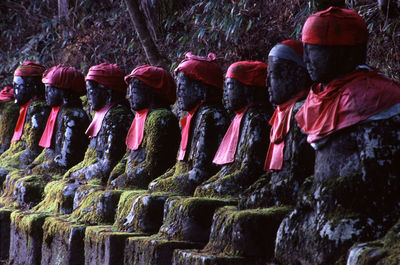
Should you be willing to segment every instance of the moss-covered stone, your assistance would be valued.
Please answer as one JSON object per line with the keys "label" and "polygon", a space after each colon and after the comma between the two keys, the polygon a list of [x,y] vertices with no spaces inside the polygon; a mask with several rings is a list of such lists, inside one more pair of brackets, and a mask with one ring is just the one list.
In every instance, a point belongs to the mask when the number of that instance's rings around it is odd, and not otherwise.
{"label": "moss-covered stone", "polygon": [[71,217],[75,219],[79,222],[87,224],[113,224],[116,210],[120,196],[122,191],[117,190],[113,191],[109,191],[97,190],[99,191],[90,192],[87,194],[72,213]]}
{"label": "moss-covered stone", "polygon": [[200,198],[195,197],[189,198],[181,198],[177,197],[175,198],[170,198],[166,203],[166,209],[168,211],[163,224],[160,229],[159,234],[169,239],[184,241],[201,242],[205,243],[208,241],[212,222],[212,218],[216,209],[236,202],[218,199]]}
{"label": "moss-covered stone", "polygon": [[47,216],[48,218],[48,213],[38,213],[23,211],[15,211],[11,213],[10,250],[9,264],[40,264],[43,233],[42,227]]}
{"label": "moss-covered stone", "polygon": [[43,238],[42,251],[41,264],[57,265],[60,264],[70,265],[77,264],[83,264],[84,260],[84,236],[86,227],[67,220],[66,216],[58,216],[56,217],[50,217],[46,218],[43,227]]}
{"label": "moss-covered stone", "polygon": [[0,260],[7,260],[9,255],[10,239],[10,225],[11,221],[10,216],[13,210],[1,208],[0,211],[0,239],[1,237],[0,246]]}
{"label": "moss-covered stone", "polygon": [[[126,167],[123,173],[117,177],[113,171],[112,175],[112,180],[109,184],[114,188],[146,188],[152,180],[161,175],[175,163],[176,152],[179,144],[180,133],[177,119],[170,110],[161,108],[155,109],[148,113],[145,124],[143,139],[140,147],[136,150],[128,150],[126,156],[127,158]],[[120,165],[124,164],[120,162]]]}
{"label": "moss-covered stone", "polygon": [[197,110],[192,119],[190,131],[184,159],[176,162],[175,167],[153,181],[149,185],[149,192],[170,192],[181,195],[192,195],[196,187],[216,173],[218,168],[212,161],[219,145],[228,126],[228,118],[226,113],[220,104],[211,104],[205,103]]}
{"label": "moss-covered stone", "polygon": [[105,226],[91,226],[86,229],[85,238],[85,264],[90,265],[105,264],[114,265],[123,264],[123,258],[125,246],[126,239],[129,237],[136,237],[145,236],[145,233],[134,233],[118,232],[116,228],[112,226]]}
{"label": "moss-covered stone", "polygon": [[184,241],[170,240],[160,238],[157,236],[152,236],[150,237],[134,237],[128,238],[125,249],[124,260],[124,264],[141,264],[164,265],[168,265],[172,264],[172,258],[173,254],[176,249],[198,249],[204,246],[204,244]]}
{"label": "moss-covered stone", "polygon": [[247,188],[263,174],[264,163],[267,152],[267,147],[269,143],[269,134],[270,128],[268,124],[271,115],[264,106],[256,105],[248,109],[242,118],[239,137],[233,163],[224,164],[219,172],[197,187],[194,194],[196,196],[208,197],[227,198],[236,197]]}

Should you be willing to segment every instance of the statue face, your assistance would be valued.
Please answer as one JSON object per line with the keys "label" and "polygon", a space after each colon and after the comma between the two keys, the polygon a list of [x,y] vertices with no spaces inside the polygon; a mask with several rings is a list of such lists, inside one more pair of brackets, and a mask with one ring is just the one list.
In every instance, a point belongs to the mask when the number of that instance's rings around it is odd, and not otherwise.
{"label": "statue face", "polygon": [[[296,94],[299,90],[303,89],[297,81],[305,78],[305,71],[296,71],[300,68],[296,64],[286,60],[275,57],[268,57],[268,75],[267,79],[269,98],[270,102],[276,105],[279,105],[287,101]],[[303,76],[299,76],[303,73]]]}
{"label": "statue face", "polygon": [[13,83],[15,98],[15,103],[21,106],[25,104],[35,96],[36,96],[38,90],[42,85],[40,78],[30,77],[14,76],[13,79]]}
{"label": "statue face", "polygon": [[188,111],[192,109],[199,103],[200,103],[203,98],[201,88],[202,88],[199,84],[199,83],[194,81],[190,79],[185,75],[181,72],[178,72],[177,77],[177,98],[180,108],[185,111]]}
{"label": "statue face", "polygon": [[47,84],[45,85],[46,101],[47,105],[52,107],[59,106],[63,104],[65,95],[65,91],[52,86]]}
{"label": "statue face", "polygon": [[127,96],[126,96],[130,103],[131,107],[134,111],[138,111],[144,109],[149,108],[152,102],[152,88],[146,85],[146,84],[139,80],[135,78],[133,78],[130,82],[129,84]]}
{"label": "statue face", "polygon": [[86,81],[87,93],[88,100],[93,110],[99,110],[107,104],[108,99],[110,96],[109,89],[107,88],[103,85],[91,80],[87,80],[89,81]]}
{"label": "statue face", "polygon": [[242,108],[248,105],[249,96],[247,92],[247,86],[243,84],[237,80],[233,78],[226,78],[225,82],[224,91],[224,98],[226,102],[226,107],[234,111]]}
{"label": "statue face", "polygon": [[[311,78],[313,81],[325,84],[328,83],[339,75],[342,69],[340,63],[342,57],[341,54],[335,46],[323,46],[311,44],[304,44],[304,60]],[[346,63],[346,61],[342,61],[342,64]]]}

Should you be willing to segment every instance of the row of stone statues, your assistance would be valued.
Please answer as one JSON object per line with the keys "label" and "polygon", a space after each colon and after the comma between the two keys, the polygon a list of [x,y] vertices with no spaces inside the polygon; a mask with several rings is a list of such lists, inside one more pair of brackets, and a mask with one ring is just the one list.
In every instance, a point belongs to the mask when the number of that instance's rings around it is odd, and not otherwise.
{"label": "row of stone statues", "polygon": [[[395,161],[400,161],[400,85],[376,70],[365,65],[368,30],[362,18],[354,11],[333,7],[310,16],[303,27],[302,41],[288,40],[274,46],[269,53],[268,62],[242,61],[232,64],[226,72],[224,85],[223,72],[212,52],[206,58],[188,53],[175,70],[176,84],[171,74],[159,67],[144,65],[137,67],[127,76],[116,64],[104,63],[91,67],[86,76],[72,67],[58,65],[47,70],[39,64],[27,61],[21,64],[14,73],[14,94],[7,88],[1,92],[1,137],[0,174],[3,184],[2,207],[40,207],[47,198],[39,196],[47,183],[60,179],[65,180],[58,192],[64,196],[58,210],[67,213],[72,211],[71,201],[78,186],[99,181],[109,189],[148,189],[149,193],[164,192],[181,195],[238,199],[240,208],[270,207],[276,205],[292,205],[295,210],[282,222],[277,235],[275,257],[282,264],[330,264],[355,242],[377,239],[398,220],[400,170]],[[91,123],[79,98],[86,93],[89,104],[94,113]],[[181,110],[188,114],[179,121],[169,107],[176,101]],[[20,110],[18,114],[13,97]]]}

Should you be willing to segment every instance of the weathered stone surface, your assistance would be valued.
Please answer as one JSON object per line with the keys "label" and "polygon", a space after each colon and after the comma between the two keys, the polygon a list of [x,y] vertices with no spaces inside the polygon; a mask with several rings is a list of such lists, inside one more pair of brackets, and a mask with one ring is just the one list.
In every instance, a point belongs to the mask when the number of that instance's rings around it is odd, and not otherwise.
{"label": "weathered stone surface", "polygon": [[36,213],[30,212],[14,211],[11,215],[10,245],[9,260],[9,264],[16,264],[14,265],[26,264],[39,265],[41,261],[41,251],[42,247],[43,231],[42,227],[46,217],[49,216],[45,213]]}
{"label": "weathered stone surface", "polygon": [[225,197],[235,197],[247,188],[262,175],[265,159],[267,153],[269,141],[269,126],[268,122],[271,114],[267,112],[266,107],[260,106],[254,106],[249,108],[242,119],[239,139],[234,162],[222,166],[221,170],[209,179],[197,187],[194,194],[195,196],[224,198]]}
{"label": "weathered stone surface", "polygon": [[164,222],[160,229],[159,234],[160,235],[168,239],[175,240],[197,242],[206,243],[209,238],[214,212],[221,207],[234,204],[234,202],[225,200],[204,198],[190,197],[192,198],[172,198],[166,201]]}
{"label": "weathered stone surface", "polygon": [[218,168],[212,161],[219,145],[224,135],[228,125],[228,119],[225,111],[220,104],[213,104],[205,103],[197,110],[192,119],[188,142],[186,150],[185,157],[182,161],[177,161],[173,168],[149,184],[149,192],[170,192],[181,195],[192,195],[196,187],[216,173]]}
{"label": "weathered stone surface", "polygon": [[10,217],[12,210],[6,209],[2,208],[4,209],[0,209],[0,256],[0,260],[7,260],[9,255],[10,239],[10,224],[11,222]]}
{"label": "weathered stone surface", "polygon": [[172,265],[188,265],[186,264],[195,265],[262,265],[269,264],[266,259],[260,258],[253,258],[234,256],[235,257],[229,256],[220,255],[214,254],[204,253],[198,250],[175,250],[172,261]]}
{"label": "weathered stone surface", "polygon": [[64,176],[66,178],[74,179],[84,183],[92,179],[96,179],[101,180],[103,184],[107,183],[108,178],[111,172],[124,155],[126,150],[125,141],[126,135],[132,120],[132,114],[126,103],[118,103],[108,111],[103,120],[101,128],[96,137],[91,138],[89,148],[96,153],[94,154],[86,152],[84,160],[80,163],[69,170]]}
{"label": "weathered stone surface", "polygon": [[166,194],[150,194],[146,193],[142,194],[138,192],[131,192],[126,195],[125,201],[120,200],[117,216],[114,224],[120,231],[131,232],[140,232],[152,234],[157,233],[161,225],[162,225],[164,209],[164,204],[168,197]]}
{"label": "weathered stone surface", "polygon": [[[114,188],[138,188],[142,189],[146,188],[150,182],[164,173],[175,163],[177,149],[179,145],[180,136],[180,132],[177,119],[173,113],[167,109],[162,108],[154,109],[148,113],[145,124],[143,139],[140,147],[136,150],[132,150],[128,149],[125,161],[121,161],[114,169],[111,174],[109,185]],[[123,168],[121,175],[119,167]]]}
{"label": "weathered stone surface", "polygon": [[307,143],[307,135],[300,131],[294,116],[305,101],[299,101],[294,105],[290,125],[290,130],[285,138],[284,160],[282,170],[271,173],[267,173],[242,194],[239,206],[242,209],[265,207],[270,207],[276,205],[295,205],[297,200],[297,194],[304,180],[313,174],[314,170],[314,151],[311,146]]}
{"label": "weathered stone surface", "polygon": [[274,250],[276,233],[281,222],[286,215],[291,211],[291,207],[276,207],[260,209],[243,210],[239,211],[234,207],[224,207],[217,210],[213,218],[209,242],[203,251],[216,255],[222,254],[228,256],[257,257],[271,260],[274,255]]}
{"label": "weathered stone surface", "polygon": [[165,239],[161,239],[155,235],[151,237],[137,237],[129,238],[125,248],[124,260],[124,264],[129,264],[146,265],[150,264],[155,265],[171,265],[173,253],[175,249],[197,249],[202,248],[205,244],[185,241],[169,240]]}
{"label": "weathered stone surface", "polygon": [[99,226],[91,226],[86,229],[84,244],[85,248],[85,265],[96,265],[100,264],[105,265],[114,265],[123,264],[124,259],[123,258],[125,247],[126,241],[128,237],[135,237],[146,236],[147,234],[139,232],[135,233],[118,232],[116,228],[112,226],[106,226],[103,225]]}
{"label": "weathered stone surface", "polygon": [[43,238],[41,264],[54,265],[75,265],[84,264],[84,243],[83,241],[86,227],[84,226],[67,221],[67,216],[62,216],[58,217],[47,217],[43,225]]}
{"label": "weathered stone surface", "polygon": [[315,178],[305,185],[304,190],[300,195],[301,200],[294,211],[282,223],[277,233],[276,255],[277,259],[284,264],[333,264],[337,261],[344,260],[350,247],[355,243],[373,240],[381,237],[397,220],[399,216],[399,205],[398,201],[400,168],[395,161],[400,161],[400,133],[392,128],[399,128],[400,116],[398,115],[389,119],[365,122],[342,130],[330,136],[316,153]]}

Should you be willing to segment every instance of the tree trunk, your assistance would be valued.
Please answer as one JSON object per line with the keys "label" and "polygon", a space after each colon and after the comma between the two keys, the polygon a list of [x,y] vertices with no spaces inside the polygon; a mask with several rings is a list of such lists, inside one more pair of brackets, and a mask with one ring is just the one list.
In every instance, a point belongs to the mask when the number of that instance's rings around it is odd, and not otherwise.
{"label": "tree trunk", "polygon": [[58,15],[61,19],[61,17],[65,17],[67,20],[69,16],[69,7],[68,0],[58,0]]}
{"label": "tree trunk", "polygon": [[140,10],[137,0],[125,0],[126,5],[127,5],[130,16],[135,28],[147,58],[151,65],[163,67],[164,69],[169,70],[170,61],[165,57],[161,55],[155,43],[151,36],[146,24],[146,21],[143,14]]}

